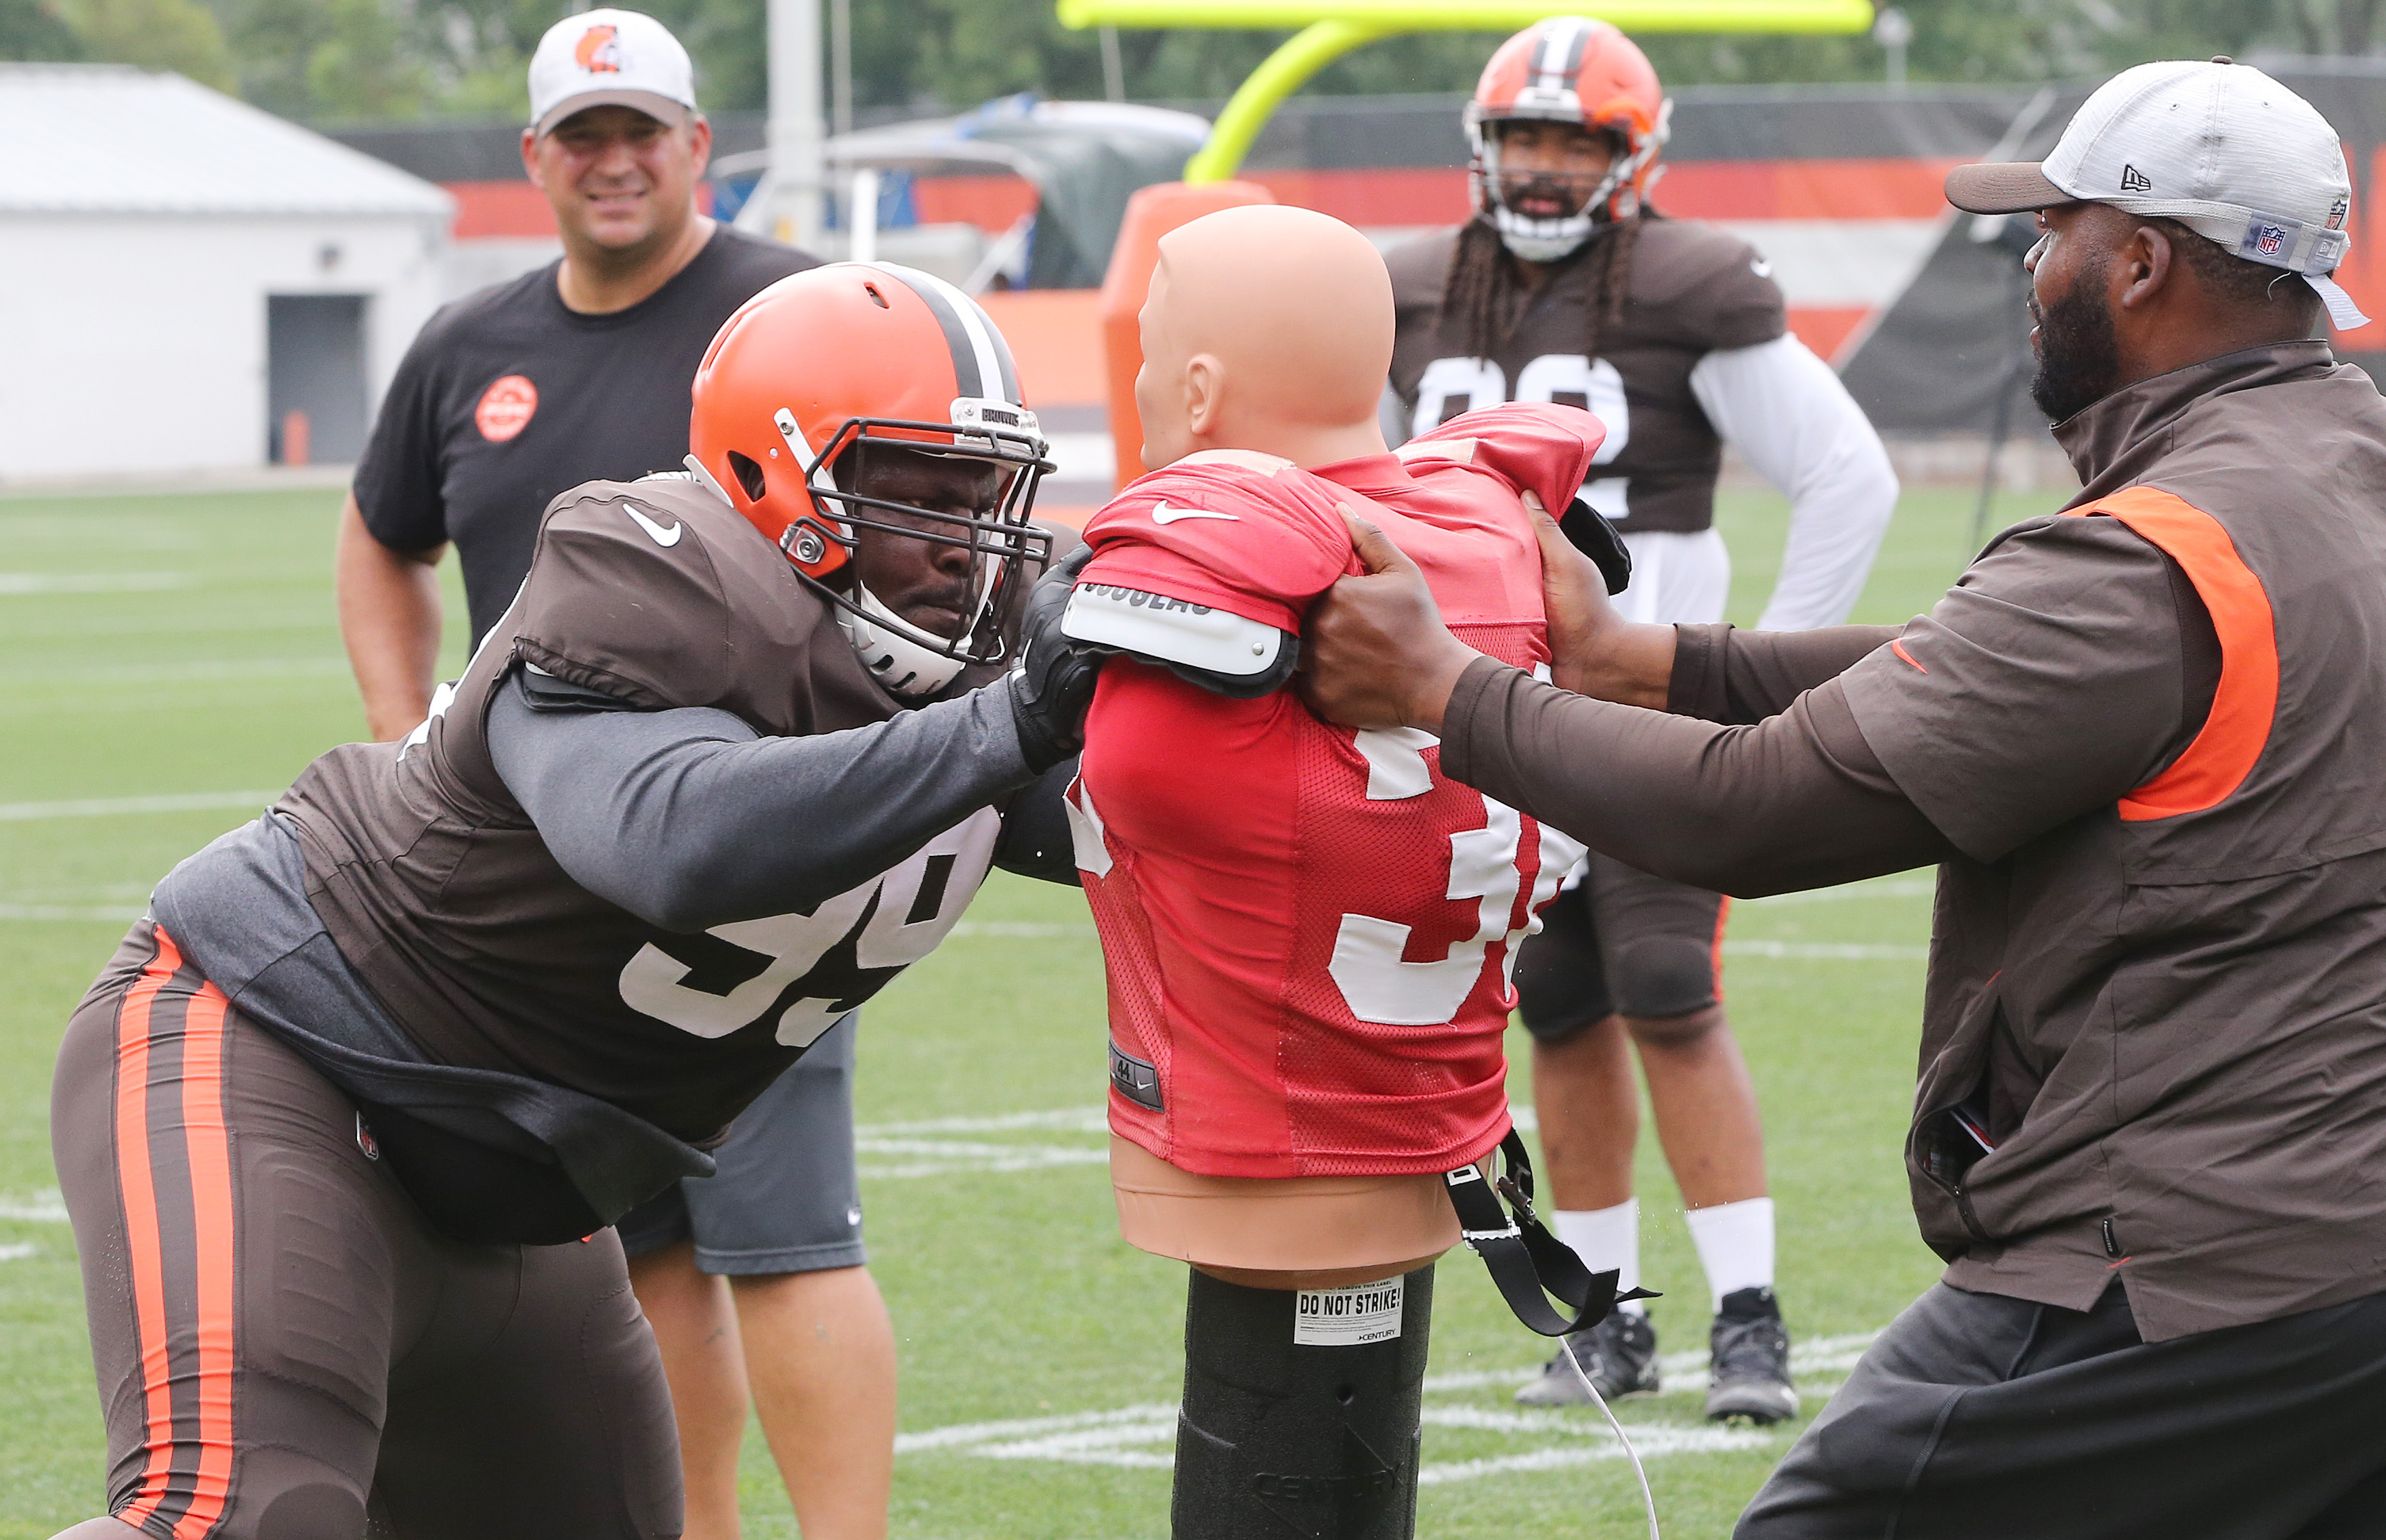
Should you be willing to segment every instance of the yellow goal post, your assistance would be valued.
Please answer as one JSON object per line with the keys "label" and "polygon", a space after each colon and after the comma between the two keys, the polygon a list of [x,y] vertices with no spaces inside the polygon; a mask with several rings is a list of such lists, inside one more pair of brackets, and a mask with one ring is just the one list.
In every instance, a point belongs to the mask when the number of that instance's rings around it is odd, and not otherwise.
{"label": "yellow goal post", "polygon": [[1551,16],[1580,15],[1608,20],[1627,32],[1852,33],[1868,31],[1876,19],[1871,0],[1058,0],[1059,19],[1073,31],[1099,26],[1156,29],[1300,29],[1247,77],[1217,118],[1210,137],[1186,168],[1185,182],[1202,182],[1230,180],[1277,106],[1335,59],[1368,43],[1400,33],[1436,31],[1513,31]]}

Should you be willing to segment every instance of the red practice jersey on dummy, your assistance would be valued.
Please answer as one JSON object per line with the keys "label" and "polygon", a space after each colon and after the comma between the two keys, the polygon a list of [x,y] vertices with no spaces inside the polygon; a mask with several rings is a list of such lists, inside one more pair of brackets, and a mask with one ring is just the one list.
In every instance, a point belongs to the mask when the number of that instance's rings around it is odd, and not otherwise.
{"label": "red practice jersey on dummy", "polygon": [[[1504,1047],[1513,954],[1582,847],[1438,773],[1438,741],[1421,731],[1353,731],[1322,722],[1289,686],[1252,701],[1228,698],[1133,657],[1106,666],[1087,722],[1081,776],[1070,795],[1078,861],[1104,947],[1110,986],[1114,1131],[1183,1171],[1250,1178],[1441,1171],[1483,1156],[1507,1130]],[[1539,553],[1522,494],[1563,513],[1604,434],[1596,419],[1573,407],[1513,404],[1466,415],[1391,454],[1303,471],[1273,457],[1232,451],[1199,455],[1137,480],[1085,526],[1097,555],[1079,582],[1163,596],[1297,633],[1309,603],[1356,563],[1339,505],[1375,523],[1422,568],[1453,632],[1471,645],[1519,668],[1547,661]]]}

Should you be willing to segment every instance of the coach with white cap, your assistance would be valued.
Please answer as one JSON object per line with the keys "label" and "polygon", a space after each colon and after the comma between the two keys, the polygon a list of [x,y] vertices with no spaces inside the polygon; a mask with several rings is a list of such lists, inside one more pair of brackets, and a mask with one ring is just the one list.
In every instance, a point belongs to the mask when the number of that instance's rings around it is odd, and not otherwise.
{"label": "coach with white cap", "polygon": [[[816,265],[806,254],[735,231],[701,214],[697,197],[712,145],[687,51],[660,21],[636,11],[601,7],[565,17],[546,32],[530,61],[522,166],[552,208],[563,249],[558,261],[458,301],[432,319],[400,364],[354,482],[338,545],[339,613],[372,737],[399,737],[425,718],[442,632],[436,563],[455,546],[475,640],[494,626],[523,581],[544,510],[556,495],[584,482],[679,470],[687,452],[691,381],[708,345],[731,313],[775,280]],[[896,1423],[892,1325],[865,1262],[852,1136],[853,1026],[836,1027],[742,1115],[716,1156],[719,1174],[668,1190],[619,1222],[634,1287],[660,1346],[680,1429],[689,1540],[729,1540],[738,1533],[737,1466],[751,1400],[810,1540],[871,1540],[885,1534]]]}
{"label": "coach with white cap", "polygon": [[1940,871],[1907,1167],[1918,1221],[1947,1272],[1876,1342],[1742,1517],[1739,1540],[2352,1539],[2386,1531],[2386,401],[2316,334],[2323,307],[2342,329],[2366,322],[2330,276],[2346,256],[2350,191],[2337,135],[2310,106],[2260,71],[2222,59],[2139,66],[2096,91],[2043,164],[1962,167],[1948,177],[1949,200],[1975,213],[2033,213],[2034,394],[2085,483],[2068,507],[1998,535],[1931,613],[1903,626],[1776,633],[1626,624],[1553,526],[1545,534],[1555,684],[1478,656],[1448,635],[1413,567],[1372,529],[1356,530],[1371,575],[1343,580],[1312,615],[1303,652],[1312,702],[1338,721],[1438,732],[1444,772],[1655,874],[1744,895],[1814,887],[1937,862]]}

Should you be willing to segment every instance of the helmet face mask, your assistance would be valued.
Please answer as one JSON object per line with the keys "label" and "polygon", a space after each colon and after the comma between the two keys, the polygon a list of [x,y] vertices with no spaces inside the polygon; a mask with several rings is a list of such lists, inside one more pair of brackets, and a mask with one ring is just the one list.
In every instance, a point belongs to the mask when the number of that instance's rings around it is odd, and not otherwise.
{"label": "helmet face mask", "polygon": [[[1476,208],[1513,255],[1526,261],[1554,262],[1582,248],[1604,224],[1637,216],[1662,169],[1655,164],[1669,136],[1671,106],[1645,56],[1613,24],[1579,17],[1556,17],[1537,23],[1510,38],[1488,60],[1463,117],[1471,146],[1470,190]],[[1550,172],[1521,175],[1503,169],[1501,140],[1505,126],[1524,122],[1556,122],[1609,137],[1616,149],[1603,176]],[[1528,214],[1514,206],[1529,190],[1559,192],[1571,211],[1557,215]]]}
{"label": "helmet face mask", "polygon": [[[1600,227],[1638,210],[1630,186],[1639,167],[1624,134],[1613,129],[1597,131],[1611,151],[1604,172],[1569,171],[1544,167],[1512,170],[1504,164],[1505,131],[1513,123],[1548,121],[1540,119],[1506,119],[1485,121],[1476,131],[1476,151],[1472,171],[1476,206],[1488,214],[1510,251],[1526,261],[1559,261],[1587,244]],[[1558,206],[1562,212],[1531,212],[1519,205],[1545,200]]]}
{"label": "helmet face mask", "polygon": [[890,692],[915,697],[937,692],[968,664],[1001,662],[1007,650],[998,622],[1009,598],[1049,554],[1049,536],[1026,523],[1038,483],[1053,469],[1036,417],[1024,406],[1007,344],[978,305],[945,280],[891,263],[837,263],[788,276],[750,299],[718,332],[694,379],[689,466],[782,553],[806,585],[829,605],[869,670]]}
{"label": "helmet face mask", "polygon": [[[788,524],[780,543],[803,577],[850,621],[860,621],[894,638],[958,663],[999,663],[1007,647],[994,621],[1024,566],[1048,562],[1051,537],[1027,522],[1039,480],[1053,470],[1033,414],[1014,406],[1001,410],[1023,420],[1016,427],[986,426],[956,434],[955,423],[888,419],[849,419],[804,469],[813,510]],[[874,595],[863,579],[874,548],[899,540],[933,548],[914,555],[935,563],[942,552],[967,552],[960,624],[953,635],[943,635],[901,615],[901,595]],[[892,469],[898,473],[907,462],[960,466],[993,477],[988,495],[962,512],[877,494]],[[808,570],[826,565],[826,577]]]}

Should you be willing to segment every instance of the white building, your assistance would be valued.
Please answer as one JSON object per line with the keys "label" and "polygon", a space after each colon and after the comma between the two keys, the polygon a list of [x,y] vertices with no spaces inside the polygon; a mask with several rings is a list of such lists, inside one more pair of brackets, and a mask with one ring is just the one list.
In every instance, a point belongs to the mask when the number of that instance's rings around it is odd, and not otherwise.
{"label": "white building", "polygon": [[453,211],[450,196],[434,185],[178,76],[117,66],[0,63],[0,482],[235,470],[291,457],[284,432],[301,412],[311,460],[352,461],[396,361],[440,299],[440,261]]}

